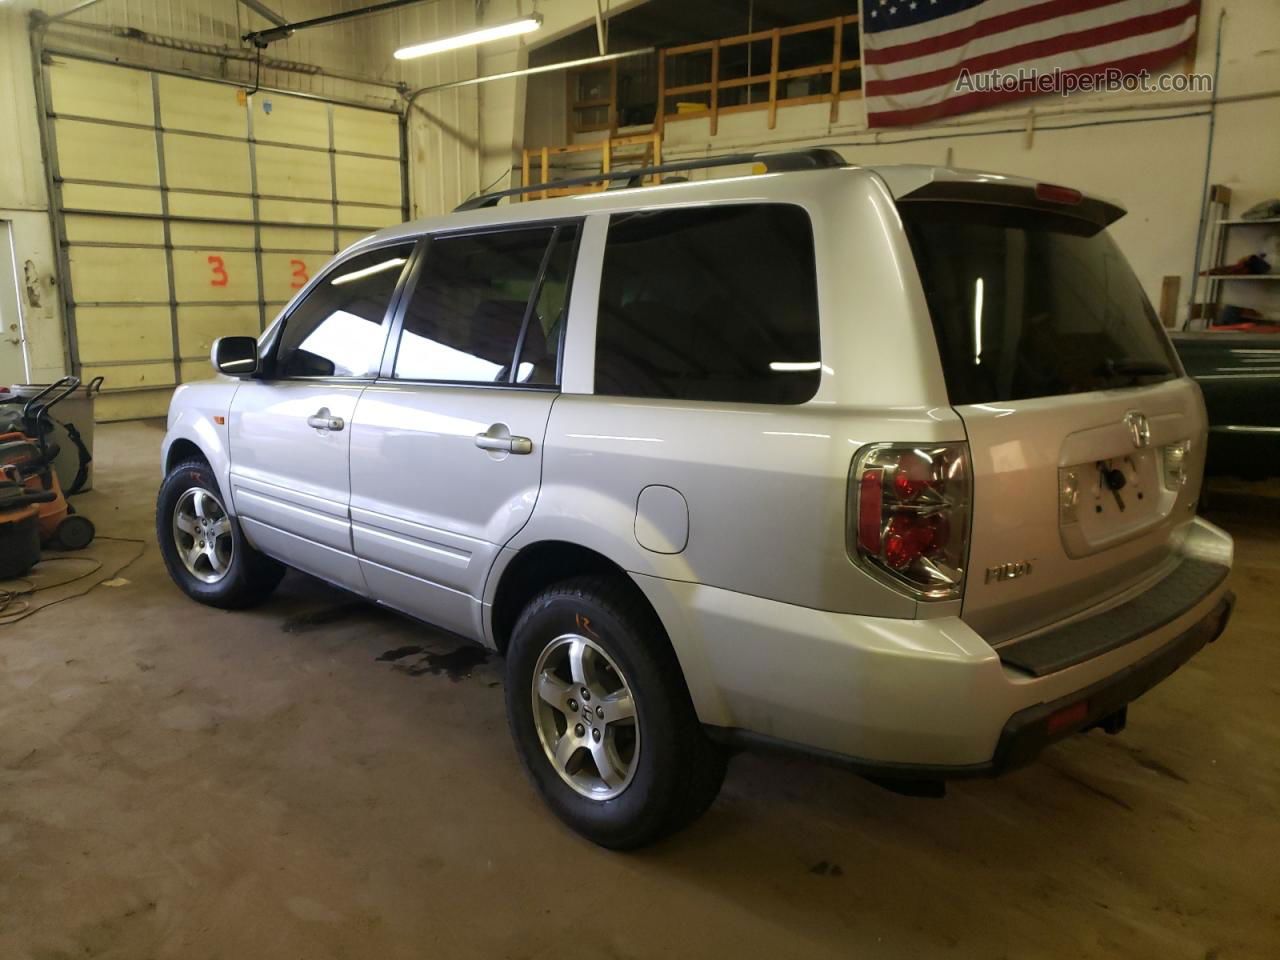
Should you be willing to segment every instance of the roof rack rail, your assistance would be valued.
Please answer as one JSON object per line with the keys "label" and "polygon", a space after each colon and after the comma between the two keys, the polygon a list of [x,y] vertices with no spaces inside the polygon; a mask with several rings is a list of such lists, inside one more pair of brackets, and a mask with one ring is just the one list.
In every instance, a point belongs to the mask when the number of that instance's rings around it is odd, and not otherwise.
{"label": "roof rack rail", "polygon": [[729,154],[626,170],[604,172],[476,195],[454,208],[454,212],[473,210],[495,206],[501,199],[549,189],[596,184],[603,180],[612,181],[627,181],[627,188],[641,186],[645,177],[649,176],[727,166],[758,163],[764,165],[766,172],[788,172],[802,170],[827,169],[848,166],[847,162],[837,151],[827,148],[813,148],[795,151]]}

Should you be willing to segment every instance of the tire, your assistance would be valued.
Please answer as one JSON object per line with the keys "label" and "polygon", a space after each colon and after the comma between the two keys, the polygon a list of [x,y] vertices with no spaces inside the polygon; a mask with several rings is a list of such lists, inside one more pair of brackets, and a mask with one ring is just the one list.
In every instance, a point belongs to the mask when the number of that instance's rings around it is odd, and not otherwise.
{"label": "tire", "polygon": [[[650,844],[686,826],[702,814],[716,797],[724,778],[727,753],[707,738],[696,716],[677,660],[661,625],[631,584],[609,577],[581,577],[546,588],[527,605],[514,628],[507,656],[506,704],[512,737],[525,769],[550,808],[572,829],[601,846],[622,851]],[[582,682],[568,684],[576,651],[590,696],[581,696]],[[612,767],[610,779],[602,775],[600,761]],[[629,724],[625,705],[627,692],[633,708]],[[605,707],[618,718],[606,720]]]}
{"label": "tire", "polygon": [[[211,469],[204,460],[192,459],[175,466],[164,479],[157,498],[156,532],[164,563],[172,579],[190,597],[204,604],[225,609],[245,608],[262,600],[274,590],[283,576],[285,567],[254,549],[246,540],[236,518],[226,511],[218,485]],[[181,514],[184,519],[180,525],[174,514]],[[195,528],[189,528],[189,520],[196,520]],[[192,562],[191,553],[199,554]]]}

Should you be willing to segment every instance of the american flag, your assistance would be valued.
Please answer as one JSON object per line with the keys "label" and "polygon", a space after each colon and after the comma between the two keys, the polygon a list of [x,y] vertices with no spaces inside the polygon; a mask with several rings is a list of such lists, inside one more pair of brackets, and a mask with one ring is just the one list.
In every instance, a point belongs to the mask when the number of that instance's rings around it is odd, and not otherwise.
{"label": "american flag", "polygon": [[1100,75],[1113,68],[1128,73],[1159,69],[1193,47],[1200,0],[879,0],[862,0],[864,94],[870,127],[917,124],[1044,92],[1030,89],[989,89],[973,79],[956,88],[964,70],[971,78],[997,71],[1004,75],[1034,70],[1042,77],[1055,73]]}

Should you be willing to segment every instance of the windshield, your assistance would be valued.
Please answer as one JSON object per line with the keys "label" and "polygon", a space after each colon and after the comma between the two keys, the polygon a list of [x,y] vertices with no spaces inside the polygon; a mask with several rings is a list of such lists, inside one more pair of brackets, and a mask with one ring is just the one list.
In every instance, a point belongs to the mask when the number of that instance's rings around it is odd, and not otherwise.
{"label": "windshield", "polygon": [[994,204],[939,201],[904,201],[899,204],[929,307],[952,404],[1010,401],[1151,383],[1179,376],[1178,362],[1141,287],[1122,253],[1104,229],[1078,218]]}

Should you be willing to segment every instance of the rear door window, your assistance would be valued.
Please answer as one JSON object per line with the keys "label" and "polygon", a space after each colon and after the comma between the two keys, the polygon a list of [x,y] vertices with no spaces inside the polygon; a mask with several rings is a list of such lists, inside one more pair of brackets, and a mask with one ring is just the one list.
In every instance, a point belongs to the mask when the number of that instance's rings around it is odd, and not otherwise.
{"label": "rear door window", "polygon": [[797,404],[812,399],[822,375],[813,233],[808,215],[800,207],[777,204],[754,204],[670,210],[616,215],[611,218],[605,251],[597,327],[595,393],[607,395],[756,403]]}
{"label": "rear door window", "polygon": [[421,274],[406,307],[393,375],[398,379],[475,383],[515,382],[548,386],[557,382],[557,364],[577,228],[576,223],[483,233],[436,237],[429,241]]}
{"label": "rear door window", "polygon": [[1122,252],[1105,230],[1080,218],[990,204],[907,200],[899,205],[928,304],[952,404],[1003,402],[1152,383],[1178,376],[1179,365],[1148,299]]}

